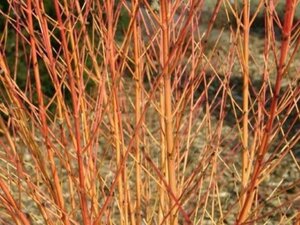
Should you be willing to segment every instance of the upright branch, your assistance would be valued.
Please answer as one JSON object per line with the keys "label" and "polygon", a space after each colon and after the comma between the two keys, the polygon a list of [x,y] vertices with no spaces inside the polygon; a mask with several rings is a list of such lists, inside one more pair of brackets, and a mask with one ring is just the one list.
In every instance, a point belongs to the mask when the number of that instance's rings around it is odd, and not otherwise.
{"label": "upright branch", "polygon": [[[160,1],[161,7],[161,14],[162,36],[162,52],[161,50],[164,72],[164,96],[165,112],[164,117],[166,129],[165,135],[166,141],[167,158],[168,168],[168,177],[170,188],[177,198],[176,166],[175,157],[176,157],[175,152],[174,145],[173,126],[172,103],[172,95],[171,80],[171,76],[169,68],[169,28],[169,1],[165,0]],[[177,209],[175,206],[175,201],[169,195],[169,200],[170,200],[169,204],[170,216],[170,225],[177,225],[178,223]]]}
{"label": "upright branch", "polygon": [[39,110],[40,120],[41,118],[42,133],[47,151],[49,161],[54,182],[54,199],[56,203],[63,212],[62,218],[65,224],[71,224],[66,216],[63,197],[62,190],[60,183],[60,180],[57,173],[57,169],[55,165],[53,153],[48,135],[48,129],[46,117],[46,112],[44,104],[44,99],[42,90],[42,86],[40,77],[36,45],[34,36],[34,32],[32,14],[33,10],[32,9],[32,4],[31,0],[28,0],[27,3],[28,8],[27,12],[28,20],[28,25],[30,36],[31,49],[32,55],[33,70],[35,79],[37,94],[38,98]]}
{"label": "upright branch", "polygon": [[[112,89],[111,87],[112,95],[112,113],[113,117],[111,122],[114,138],[114,143],[115,145],[117,170],[121,169],[122,162],[124,158],[122,135],[120,112],[119,93],[119,84],[120,78],[116,66],[116,55],[114,47],[114,6],[112,1],[108,0],[106,1],[107,13],[107,33],[106,46],[107,64],[109,68],[112,82]],[[124,178],[125,169],[122,168],[121,174],[118,178],[118,186],[120,210],[121,221],[120,224],[123,225],[128,225],[127,204],[127,199],[125,195],[126,191],[126,181]]]}
{"label": "upright branch", "polygon": [[[134,13],[139,9],[139,5],[137,0],[132,0],[133,10],[132,16],[136,16],[133,19],[133,33],[134,55],[135,69],[134,73],[135,87],[135,125],[137,126],[141,117],[142,101],[142,79],[143,81],[142,73],[141,50],[140,35],[141,35],[139,22],[137,13]],[[135,148],[136,154],[135,153],[136,161],[136,206],[135,211],[136,221],[136,225],[142,225],[141,210],[141,155],[140,157],[141,132],[137,129],[136,138],[136,144]]]}
{"label": "upright branch", "polygon": [[269,118],[265,127],[265,131],[262,139],[261,144],[258,150],[258,155],[254,167],[252,178],[248,188],[247,193],[238,218],[236,224],[243,224],[247,219],[251,209],[255,194],[258,184],[262,181],[260,178],[260,174],[262,170],[264,163],[264,159],[266,154],[268,150],[270,136],[272,132],[273,125],[274,119],[277,113],[277,107],[279,95],[280,92],[282,79],[286,70],[286,65],[285,65],[290,47],[291,32],[292,28],[294,15],[296,6],[296,0],[286,0],[285,10],[284,23],[282,30],[282,36],[281,45],[280,56],[278,64],[276,81],[273,94],[270,111],[269,112]]}
{"label": "upright branch", "polygon": [[249,172],[250,171],[249,164],[249,159],[248,138],[249,140],[248,134],[249,112],[249,37],[250,25],[249,21],[250,7],[250,1],[244,0],[243,15],[243,26],[244,30],[243,35],[244,33],[243,42],[242,60],[243,70],[243,117],[242,138],[242,142],[243,146],[242,153],[242,178],[241,201],[242,206],[244,202],[244,194],[243,194],[248,182]]}
{"label": "upright branch", "polygon": [[80,108],[76,89],[76,85],[73,71],[71,65],[71,61],[69,53],[68,46],[67,37],[64,24],[63,23],[58,0],[54,0],[54,5],[55,9],[61,37],[61,41],[64,57],[66,63],[67,71],[70,87],[71,96],[73,108],[74,118],[75,135],[76,143],[76,153],[78,166],[79,180],[79,184],[80,188],[79,189],[80,205],[82,209],[81,211],[84,225],[89,225],[90,221],[87,202],[87,195],[85,185],[85,167],[83,163],[83,158],[81,144],[80,120],[79,116],[79,112]]}

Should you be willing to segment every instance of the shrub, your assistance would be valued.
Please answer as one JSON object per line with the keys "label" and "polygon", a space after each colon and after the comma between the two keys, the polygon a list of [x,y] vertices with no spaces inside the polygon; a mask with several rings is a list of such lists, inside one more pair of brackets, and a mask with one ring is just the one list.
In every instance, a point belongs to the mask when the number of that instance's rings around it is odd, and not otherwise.
{"label": "shrub", "polygon": [[7,224],[147,224],[264,224],[270,222],[276,224],[299,224],[299,214],[296,201],[299,196],[299,102],[299,22],[294,15],[299,1],[287,0],[280,18],[278,7],[273,1],[261,1],[257,4],[226,1],[88,1],[26,1],[6,0],[1,11],[1,42],[0,65],[1,69],[0,162],[0,222]]}

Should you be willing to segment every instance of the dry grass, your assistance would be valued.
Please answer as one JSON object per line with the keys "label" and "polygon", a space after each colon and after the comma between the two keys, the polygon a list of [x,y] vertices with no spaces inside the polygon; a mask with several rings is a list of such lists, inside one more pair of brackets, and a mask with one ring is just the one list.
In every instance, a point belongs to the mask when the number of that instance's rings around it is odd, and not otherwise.
{"label": "dry grass", "polygon": [[299,51],[300,36],[299,19],[295,13],[300,1],[286,0],[284,12],[271,0],[248,5],[250,1],[215,1],[213,6],[205,1],[159,1],[156,5],[147,1],[65,1],[53,0],[53,8],[48,9],[43,1],[33,0],[22,1],[6,0],[8,8],[0,10],[3,21],[0,39],[1,95],[0,116],[0,224],[118,224],[122,225],[159,224],[169,225],[186,224],[299,224],[300,215],[298,203],[300,198],[299,153],[300,126]]}

